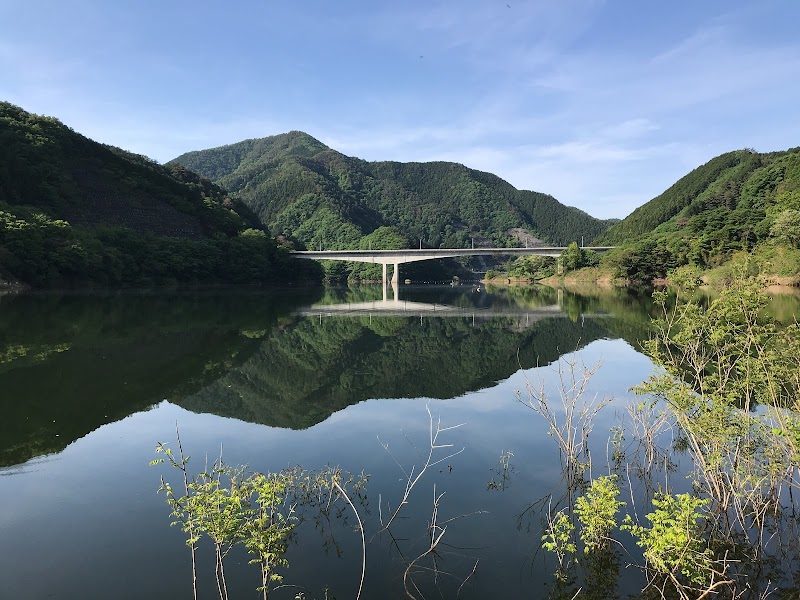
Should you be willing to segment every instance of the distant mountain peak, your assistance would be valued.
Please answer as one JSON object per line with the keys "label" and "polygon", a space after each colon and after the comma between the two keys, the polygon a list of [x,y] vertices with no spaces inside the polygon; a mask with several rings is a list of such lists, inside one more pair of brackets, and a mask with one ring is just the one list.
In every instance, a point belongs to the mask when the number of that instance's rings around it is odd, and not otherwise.
{"label": "distant mountain peak", "polygon": [[358,248],[364,238],[383,228],[390,228],[411,244],[432,247],[468,247],[474,239],[485,239],[495,246],[518,245],[528,237],[563,245],[575,240],[595,238],[610,225],[575,208],[564,206],[548,194],[518,190],[498,176],[452,162],[407,162],[385,161],[371,162],[343,155],[304,132],[292,132],[184,154],[169,163],[180,164],[211,179],[243,201],[274,234],[294,238],[311,248],[339,249]]}

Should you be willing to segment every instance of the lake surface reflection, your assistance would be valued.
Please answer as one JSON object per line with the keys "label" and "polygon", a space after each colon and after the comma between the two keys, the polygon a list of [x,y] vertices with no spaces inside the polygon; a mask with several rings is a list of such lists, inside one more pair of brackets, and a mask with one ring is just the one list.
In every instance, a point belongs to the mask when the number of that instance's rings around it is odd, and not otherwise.
{"label": "lake surface reflection", "polygon": [[[176,423],[196,469],[223,450],[226,461],[264,472],[298,464],[310,469],[330,465],[369,474],[368,496],[361,509],[369,542],[364,598],[402,598],[404,558],[425,550],[434,487],[442,497],[439,520],[454,518],[435,563],[439,575],[420,570],[414,579],[422,593],[446,598],[547,597],[554,567],[539,549],[546,497],[559,493],[561,474],[558,451],[543,420],[517,400],[532,385],[554,392],[559,379],[554,364],[564,357],[601,365],[587,392],[614,399],[595,420],[591,451],[597,475],[608,471],[608,436],[632,396],[628,390],[651,374],[651,362],[636,349],[647,335],[652,307],[648,297],[624,290],[590,290],[581,295],[546,288],[404,287],[384,295],[381,286],[272,293],[249,291],[71,295],[30,295],[0,298],[0,598],[191,598],[189,555],[179,528],[169,528],[168,506],[156,492],[163,467],[148,467],[157,441],[174,442]],[[284,586],[269,597],[293,599],[300,589],[310,598],[355,598],[360,572],[361,547],[351,519],[340,517],[325,523],[302,522],[290,545]],[[428,472],[415,491],[393,539],[379,532],[381,513],[401,499],[406,479],[397,462],[408,471],[428,449],[428,409],[444,426],[464,424],[443,435],[460,453]],[[232,598],[256,597],[259,574],[243,554],[231,554],[227,577]],[[207,547],[199,556],[201,597],[214,597],[213,560]],[[642,585],[631,568],[617,583],[613,595],[636,591]]]}

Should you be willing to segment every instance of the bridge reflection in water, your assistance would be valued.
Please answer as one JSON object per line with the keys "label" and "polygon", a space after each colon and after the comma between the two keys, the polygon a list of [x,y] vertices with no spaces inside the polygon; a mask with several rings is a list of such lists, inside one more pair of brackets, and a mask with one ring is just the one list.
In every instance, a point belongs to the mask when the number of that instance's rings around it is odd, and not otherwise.
{"label": "bridge reflection in water", "polygon": [[[469,317],[481,319],[503,317],[525,317],[526,324],[532,324],[540,319],[568,317],[562,309],[564,296],[563,289],[556,290],[556,303],[537,307],[523,307],[510,305],[486,307],[463,307],[440,303],[428,303],[405,300],[400,297],[400,286],[395,282],[391,283],[391,298],[387,286],[383,286],[383,300],[338,303],[334,304],[315,304],[297,309],[293,313],[302,316],[328,317],[333,316],[339,317],[346,316],[357,317],[370,316],[437,317]],[[485,293],[484,286],[475,284],[475,292]],[[599,314],[583,314],[582,317],[590,317],[607,316]]]}

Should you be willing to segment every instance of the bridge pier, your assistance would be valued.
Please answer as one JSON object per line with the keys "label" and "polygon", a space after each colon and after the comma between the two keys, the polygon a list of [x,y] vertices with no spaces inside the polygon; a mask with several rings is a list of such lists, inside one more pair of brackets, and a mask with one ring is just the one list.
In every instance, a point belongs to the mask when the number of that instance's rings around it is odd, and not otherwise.
{"label": "bridge pier", "polygon": [[387,272],[389,263],[383,261],[382,266],[382,281],[384,289],[387,287],[390,282],[394,288],[399,282],[399,265],[402,264],[397,262],[393,263],[393,273],[390,281],[389,281]]}
{"label": "bridge pier", "polygon": [[[399,302],[399,286],[396,282],[392,282],[391,284],[393,300],[395,302]],[[384,279],[384,285],[382,286],[383,298],[384,303],[388,302],[388,285]]]}

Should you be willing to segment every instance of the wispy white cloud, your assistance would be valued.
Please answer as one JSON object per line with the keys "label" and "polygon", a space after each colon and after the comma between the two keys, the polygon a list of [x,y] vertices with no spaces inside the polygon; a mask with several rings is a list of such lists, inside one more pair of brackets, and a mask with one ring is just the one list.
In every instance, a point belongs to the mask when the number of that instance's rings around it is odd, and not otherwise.
{"label": "wispy white cloud", "polygon": [[616,146],[603,141],[582,141],[578,142],[566,142],[553,145],[539,147],[532,153],[533,157],[548,160],[559,160],[568,161],[577,166],[587,163],[607,162],[614,163],[641,159],[645,157],[639,149]]}
{"label": "wispy white cloud", "polygon": [[645,118],[634,118],[623,122],[613,124],[606,127],[602,130],[603,135],[611,139],[633,139],[659,130],[660,126],[649,119]]}
{"label": "wispy white cloud", "polygon": [[648,62],[649,66],[656,68],[660,65],[671,64],[677,61],[682,63],[687,59],[692,60],[699,54],[707,52],[711,47],[725,45],[728,29],[720,24],[716,24],[696,30],[673,46],[653,56]]}

